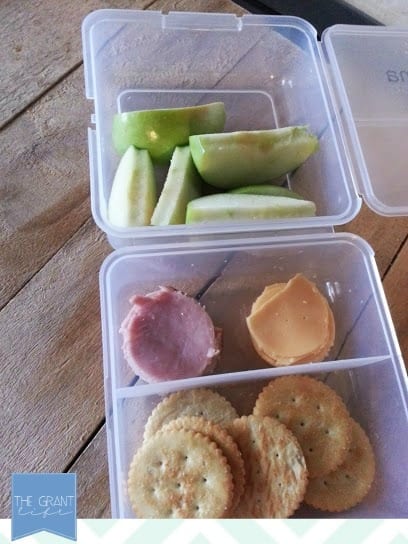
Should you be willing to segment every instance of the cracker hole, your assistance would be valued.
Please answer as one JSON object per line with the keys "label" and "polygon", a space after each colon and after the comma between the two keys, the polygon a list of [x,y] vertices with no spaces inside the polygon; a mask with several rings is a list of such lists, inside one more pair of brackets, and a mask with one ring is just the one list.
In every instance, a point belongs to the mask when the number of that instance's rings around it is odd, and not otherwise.
{"label": "cracker hole", "polygon": [[325,431],[326,436],[327,435],[329,434],[329,430],[327,428]]}
{"label": "cracker hole", "polygon": [[275,414],[275,418],[279,419],[280,417],[280,415],[279,414]]}
{"label": "cracker hole", "polygon": [[204,414],[203,410],[202,412],[201,410],[199,413],[199,416],[203,416]]}
{"label": "cracker hole", "polygon": [[296,402],[296,400],[293,396],[291,400],[293,401],[291,402]]}
{"label": "cracker hole", "polygon": [[177,488],[180,488],[181,487],[181,483],[179,482],[177,482],[176,485]]}
{"label": "cracker hole", "polygon": [[185,462],[187,459],[188,461],[188,457],[186,454],[184,457]]}
{"label": "cracker hole", "polygon": [[327,481],[324,480],[323,483],[326,487],[328,485],[327,482]]}
{"label": "cracker hole", "polygon": [[279,458],[279,453],[275,453],[275,457],[278,458]]}
{"label": "cracker hole", "polygon": [[282,487],[282,483],[280,481],[278,484],[278,487]]}
{"label": "cracker hole", "polygon": [[348,479],[350,479],[350,475],[346,474],[345,473],[345,478]]}
{"label": "cracker hole", "polygon": [[200,509],[199,505],[196,505],[195,508],[196,511],[200,510]]}
{"label": "cracker hole", "polygon": [[301,428],[302,426],[303,428],[305,424],[302,420],[300,423]]}
{"label": "cracker hole", "polygon": [[205,477],[203,477],[202,480],[205,484],[207,482],[207,478]]}
{"label": "cracker hole", "polygon": [[321,409],[320,405],[318,405],[316,406],[317,410],[320,410]]}

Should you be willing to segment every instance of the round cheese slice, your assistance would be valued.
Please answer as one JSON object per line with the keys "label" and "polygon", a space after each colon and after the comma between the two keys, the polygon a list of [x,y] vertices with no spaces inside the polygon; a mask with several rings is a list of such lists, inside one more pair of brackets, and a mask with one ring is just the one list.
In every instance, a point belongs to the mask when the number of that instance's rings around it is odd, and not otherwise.
{"label": "round cheese slice", "polygon": [[296,364],[315,362],[319,362],[324,360],[333,344],[335,335],[335,324],[333,314],[329,307],[329,322],[327,342],[321,348],[302,357],[290,357],[285,359],[281,358],[277,360],[269,356],[258,347],[254,338],[252,338],[253,345],[259,356],[273,366],[288,366]]}
{"label": "round cheese slice", "polygon": [[299,273],[282,288],[265,290],[254,304],[255,308],[247,319],[247,323],[254,346],[259,355],[272,365],[286,365],[323,359],[333,342],[334,336],[334,319],[326,299],[321,294],[315,285]]}
{"label": "round cheese slice", "polygon": [[268,302],[279,292],[286,286],[286,283],[277,283],[265,287],[265,288],[259,297],[255,301],[252,306],[251,311],[251,315],[257,311],[267,302]]}

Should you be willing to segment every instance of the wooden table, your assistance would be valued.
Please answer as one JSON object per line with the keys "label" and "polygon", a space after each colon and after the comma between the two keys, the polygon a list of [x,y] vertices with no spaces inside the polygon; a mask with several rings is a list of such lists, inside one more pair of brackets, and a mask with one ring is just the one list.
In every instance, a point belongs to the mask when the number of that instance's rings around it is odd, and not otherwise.
{"label": "wooden table", "polygon": [[[11,472],[77,472],[78,481],[78,517],[110,517],[105,433],[98,281],[99,266],[111,249],[90,215],[87,133],[92,105],[85,100],[80,29],[81,20],[89,11],[103,7],[234,12],[240,14],[244,11],[229,0],[154,0],[100,0],[60,2],[53,0],[4,0],[0,5],[0,20],[2,26],[0,116],[1,179],[0,184],[0,328],[1,332],[0,353],[1,368],[0,397],[2,404],[0,424],[0,517],[10,517]],[[403,353],[408,361],[408,316],[406,306],[408,298],[408,218],[381,218],[364,207],[358,217],[343,229],[364,236],[376,251],[378,265]]]}

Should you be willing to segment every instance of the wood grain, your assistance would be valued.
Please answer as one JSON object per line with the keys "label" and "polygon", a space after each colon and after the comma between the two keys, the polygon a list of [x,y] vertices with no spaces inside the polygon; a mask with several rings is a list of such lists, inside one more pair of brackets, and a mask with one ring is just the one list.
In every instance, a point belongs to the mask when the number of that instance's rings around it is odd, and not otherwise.
{"label": "wood grain", "polygon": [[153,0],[89,0],[85,3],[81,0],[73,0],[62,5],[58,0],[6,0],[0,3],[0,19],[2,23],[2,47],[0,51],[0,64],[2,71],[0,98],[0,128],[33,102],[82,61],[81,24],[84,17],[91,11],[101,8],[125,8],[142,9],[150,5]]}
{"label": "wood grain", "polygon": [[396,330],[397,335],[405,365],[408,371],[408,240],[407,238],[402,248],[392,265],[383,282],[385,292]]}
{"label": "wood grain", "polygon": [[77,474],[77,518],[109,518],[111,514],[109,492],[109,483],[105,425],[103,426],[75,463],[72,466],[69,471]]}
{"label": "wood grain", "polygon": [[364,203],[359,214],[356,218],[347,225],[337,228],[335,230],[353,233],[362,237],[371,245],[375,252],[377,265],[382,277],[393,260],[408,233],[408,217],[384,217],[372,212]]}
{"label": "wood grain", "polygon": [[[2,470],[6,474],[13,472],[63,471],[103,418],[104,405],[101,352],[101,332],[99,307],[98,271],[103,258],[110,253],[110,248],[91,219],[84,225],[0,313],[2,377],[0,384],[0,398],[4,400],[0,423],[2,437],[7,437],[7,448],[2,447]],[[7,517],[9,494],[9,482],[2,482],[2,492],[0,498],[0,517]]]}
{"label": "wood grain", "polygon": [[58,85],[10,125],[0,132],[0,169],[2,173],[2,183],[0,187],[0,308],[27,282],[78,229],[90,215],[89,204],[89,175],[87,141],[87,127],[90,116],[90,109],[84,97],[83,71],[81,67]]}

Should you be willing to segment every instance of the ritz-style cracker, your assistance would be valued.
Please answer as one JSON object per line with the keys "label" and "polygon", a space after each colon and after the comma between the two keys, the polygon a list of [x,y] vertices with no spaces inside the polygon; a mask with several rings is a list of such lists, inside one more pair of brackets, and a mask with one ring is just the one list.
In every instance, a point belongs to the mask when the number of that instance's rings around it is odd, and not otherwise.
{"label": "ritz-style cracker", "polygon": [[295,437],[284,425],[269,417],[257,417],[252,415],[242,417],[233,421],[227,428],[237,443],[243,455],[246,474],[246,486],[240,502],[234,513],[234,517],[245,518],[286,518],[292,515],[303,499],[306,490],[307,480],[307,472],[306,463],[301,449]]}
{"label": "ritz-style cracker", "polygon": [[185,430],[169,430],[165,432],[159,432],[144,442],[133,458],[128,475],[128,494],[132,508],[137,516],[143,518],[224,518],[230,510],[234,494],[233,479],[228,461],[214,442],[202,434]]}
{"label": "ritz-style cracker", "polygon": [[144,434],[144,439],[151,437],[165,424],[179,417],[186,416],[198,416],[210,420],[223,426],[224,425],[238,416],[236,411],[226,398],[211,390],[203,388],[195,389],[185,390],[174,393],[164,398],[155,408],[146,423]]}
{"label": "ritz-style cracker", "polygon": [[269,416],[276,419],[287,426],[294,434],[298,440],[305,456],[310,478],[322,476],[336,469],[345,459],[351,440],[351,421],[348,411],[341,398],[329,387],[320,381],[306,376],[294,375],[281,377],[273,380],[262,390],[255,404],[253,412],[255,416]]}
{"label": "ritz-style cracker", "polygon": [[201,433],[215,442],[225,456],[230,466],[234,483],[234,498],[231,508],[231,512],[235,509],[244,491],[245,483],[245,470],[242,455],[236,443],[226,429],[215,423],[202,417],[197,417],[185,416],[176,419],[165,425],[161,431],[166,432],[167,430],[182,429],[190,430]]}

